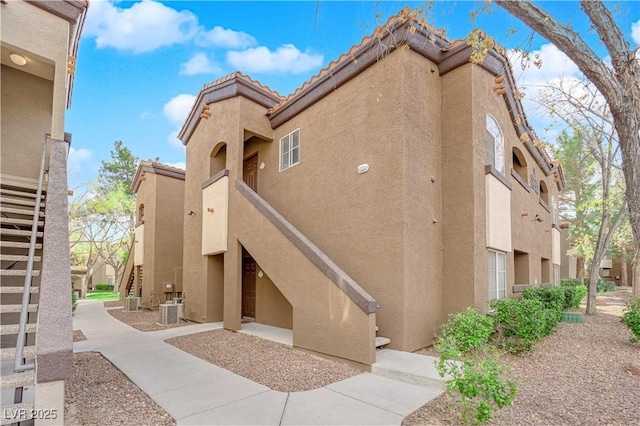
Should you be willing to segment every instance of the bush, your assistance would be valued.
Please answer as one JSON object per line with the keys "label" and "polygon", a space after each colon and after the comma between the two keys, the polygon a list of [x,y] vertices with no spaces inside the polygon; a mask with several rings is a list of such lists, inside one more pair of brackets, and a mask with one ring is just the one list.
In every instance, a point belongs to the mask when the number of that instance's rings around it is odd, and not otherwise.
{"label": "bush", "polygon": [[640,296],[630,298],[627,302],[627,312],[623,313],[622,319],[623,323],[629,327],[632,332],[634,336],[629,340],[632,342],[636,342],[640,341]]}
{"label": "bush", "polygon": [[615,289],[615,285],[613,282],[609,281],[598,280],[597,285],[597,293],[608,292],[614,291]]}
{"label": "bush", "polygon": [[515,299],[500,299],[490,301],[491,308],[495,310],[494,319],[498,332],[495,339],[498,346],[509,352],[518,353],[529,351],[535,342],[548,335],[554,330],[561,317],[561,313],[555,310],[543,309],[543,304],[539,300],[531,299],[523,299],[519,301]]}
{"label": "bush", "polygon": [[561,279],[561,286],[576,286],[583,285],[583,284],[579,279],[575,278],[564,278],[566,279]]}
{"label": "bush", "polygon": [[496,350],[485,343],[477,347],[473,356],[463,361],[447,358],[441,355],[436,367],[440,375],[444,379],[447,390],[450,395],[454,390],[458,392],[463,409],[461,419],[465,423],[470,422],[483,424],[488,421],[495,408],[500,408],[513,405],[516,393],[516,383],[503,377],[507,367],[502,366],[499,361],[499,356]]}
{"label": "bush", "polygon": [[559,287],[539,287],[525,290],[522,295],[523,299],[528,299],[539,300],[542,304],[542,309],[552,309],[560,313],[563,311],[565,304],[565,296],[564,289]]}
{"label": "bush", "polygon": [[441,336],[439,345],[443,348],[458,350],[461,354],[465,354],[474,350],[482,344],[488,342],[490,336],[494,330],[494,326],[493,319],[480,313],[475,309],[468,307],[465,311],[451,316],[449,320],[441,326]]}
{"label": "bush", "polygon": [[78,302],[77,301],[77,295],[76,291],[72,288],[71,290],[72,308],[72,312],[75,312]]}
{"label": "bush", "polygon": [[108,284],[96,284],[95,286],[95,290],[98,291],[112,291],[113,287],[112,285]]}
{"label": "bush", "polygon": [[497,351],[488,345],[488,340],[494,329],[494,320],[472,308],[467,308],[465,311],[451,316],[449,320],[441,326],[441,334],[437,344],[440,358],[436,365],[438,372],[444,380],[448,394],[456,390],[463,408],[461,421],[465,422],[486,423],[489,419],[494,409],[514,404],[516,389],[515,383],[503,377],[505,369],[499,362]]}
{"label": "bush", "polygon": [[572,285],[570,286],[568,285],[560,287],[564,292],[565,297],[563,310],[571,308],[579,308],[581,302],[588,293],[586,286],[578,284],[574,286]]}

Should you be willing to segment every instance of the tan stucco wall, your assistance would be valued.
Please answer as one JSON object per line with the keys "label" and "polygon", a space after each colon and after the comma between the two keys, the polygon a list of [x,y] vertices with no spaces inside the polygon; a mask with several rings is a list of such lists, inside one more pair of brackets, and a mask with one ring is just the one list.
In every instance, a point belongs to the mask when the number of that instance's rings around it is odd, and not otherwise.
{"label": "tan stucco wall", "polygon": [[485,177],[486,217],[486,247],[506,252],[510,252],[512,248],[511,243],[512,234],[511,229],[511,191],[493,175],[487,174]]}
{"label": "tan stucco wall", "polygon": [[[183,238],[184,242],[183,261],[183,290],[185,294],[185,317],[190,320],[201,322],[221,321],[223,317],[223,256],[202,256],[202,239],[203,233],[202,224],[203,198],[201,184],[211,177],[210,162],[210,154],[217,144],[221,142],[240,144],[242,140],[242,132],[239,128],[239,106],[240,98],[233,98],[211,105],[212,118],[201,120],[188,143],[186,157],[189,172],[185,176],[184,210],[197,212],[193,215],[185,216]],[[238,178],[235,169],[229,180]],[[259,116],[264,118],[265,111],[264,107]],[[227,149],[227,162],[229,162],[230,153]]]}
{"label": "tan stucco wall", "polygon": [[[273,282],[258,265],[257,269],[258,271],[256,278],[256,322],[289,329],[293,329],[293,309],[291,305],[278,289]],[[262,271],[263,276],[259,277]]]}
{"label": "tan stucco wall", "polygon": [[202,246],[202,255],[214,254],[218,254],[226,251],[227,245],[228,213],[228,192],[229,186],[228,177],[225,176],[202,190],[203,201],[201,210],[203,227]]}
{"label": "tan stucco wall", "polygon": [[[523,194],[511,177],[511,144],[519,144],[505,101],[493,93],[494,77],[475,65],[467,64],[440,77],[436,66],[413,51],[399,49],[272,131],[265,116],[266,109],[242,96],[210,104],[211,118],[200,121],[187,145],[188,176],[185,209],[205,213],[200,184],[210,176],[210,152],[221,141],[227,142],[226,167],[229,171],[229,225],[227,250],[215,266],[197,251],[202,247],[202,218],[187,218],[185,225],[185,288],[203,297],[186,310],[193,319],[212,321],[219,318],[204,306],[212,291],[224,298],[225,328],[240,329],[241,285],[241,248],[246,248],[267,273],[275,286],[293,306],[294,341],[308,343],[300,311],[306,292],[301,283],[291,284],[291,278],[302,271],[285,269],[281,264],[290,254],[289,249],[273,250],[279,237],[253,222],[261,220],[258,214],[252,216],[246,200],[234,187],[235,180],[242,178],[242,160],[258,154],[258,194],[376,299],[380,306],[376,316],[379,335],[391,338],[391,348],[413,350],[430,344],[439,324],[447,315],[469,306],[487,308],[487,245],[507,251],[508,294],[514,281],[512,247],[530,253],[530,275],[541,277],[541,258],[551,259],[551,232],[542,232],[552,224],[549,213],[539,204],[537,195]],[[512,188],[486,174],[486,114],[496,117],[505,135],[506,180],[512,182]],[[279,172],[279,139],[300,128],[300,164]],[[360,164],[369,164],[369,171],[359,175],[356,170]],[[550,178],[547,183],[552,195],[556,189]],[[303,273],[314,274],[314,267],[302,268]],[[539,213],[544,223],[530,221]],[[529,167],[537,167],[527,152]],[[487,208],[495,220],[487,223]],[[528,210],[528,217],[519,215],[522,209]],[[538,167],[538,179],[545,177]]]}
{"label": "tan stucco wall", "polygon": [[140,224],[135,228],[134,240],[134,244],[135,248],[134,253],[134,265],[137,266],[144,265],[145,240],[144,237],[144,224]]}
{"label": "tan stucco wall", "polygon": [[48,131],[54,139],[62,140],[64,136],[64,115],[66,108],[66,71],[69,34],[69,25],[67,21],[23,1],[15,1],[3,6],[1,20],[3,46],[16,46],[31,57],[52,65],[54,69],[53,89],[49,98],[51,110],[50,127]]}
{"label": "tan stucco wall", "polygon": [[[162,304],[178,294],[180,288],[175,288],[172,293],[165,293],[165,283],[171,283],[175,285],[176,268],[181,268],[183,259],[183,228],[185,215],[184,208],[184,181],[174,178],[150,172],[146,172],[136,194],[137,212],[144,204],[144,224],[136,227],[136,236],[137,244],[134,251],[134,257],[142,256],[143,274],[143,289],[141,303],[144,308],[158,308],[158,298]],[[138,251],[141,247],[141,241],[144,252],[139,255]],[[139,229],[144,229],[143,235],[138,236]]]}
{"label": "tan stucco wall", "polygon": [[[53,88],[53,81],[37,77],[3,65],[1,69],[1,100],[0,104],[1,128],[1,156],[0,173],[38,180],[42,153],[44,135],[51,132],[51,123]],[[5,31],[3,27],[3,37]]]}

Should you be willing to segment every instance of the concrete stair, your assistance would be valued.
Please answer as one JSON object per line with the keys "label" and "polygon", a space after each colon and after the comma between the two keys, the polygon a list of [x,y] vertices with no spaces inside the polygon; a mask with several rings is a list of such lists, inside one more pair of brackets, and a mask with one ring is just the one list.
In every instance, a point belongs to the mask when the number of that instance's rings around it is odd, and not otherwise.
{"label": "concrete stair", "polygon": [[446,389],[443,381],[435,367],[435,362],[438,358],[406,352],[388,349],[381,349],[376,351],[376,362],[371,365],[371,373],[414,384],[434,388],[443,391]]}
{"label": "concrete stair", "polygon": [[[2,363],[1,379],[2,401],[0,425],[28,421],[20,424],[30,424],[31,412],[33,408],[34,370],[14,372],[14,364],[19,328],[19,322],[28,263],[30,242],[35,211],[37,187],[30,183],[21,183],[11,179],[5,179],[0,176],[0,298],[0,359]],[[37,229],[31,287],[29,294],[28,314],[25,332],[25,345],[22,355],[27,361],[35,358],[40,277],[42,254],[42,242],[45,220],[44,204],[43,200],[37,215]]]}

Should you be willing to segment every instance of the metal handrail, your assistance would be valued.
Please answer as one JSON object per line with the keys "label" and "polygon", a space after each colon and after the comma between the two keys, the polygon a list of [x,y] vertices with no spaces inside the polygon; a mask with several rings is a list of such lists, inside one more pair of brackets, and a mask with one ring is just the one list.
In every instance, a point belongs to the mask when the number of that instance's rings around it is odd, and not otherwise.
{"label": "metal handrail", "polygon": [[16,351],[14,363],[14,371],[18,372],[30,370],[35,368],[35,363],[24,363],[24,348],[26,340],[26,327],[28,319],[28,310],[30,298],[34,258],[37,239],[37,234],[43,183],[45,171],[45,165],[47,141],[50,136],[49,134],[45,134],[43,142],[43,150],[39,177],[39,181],[35,204],[28,256],[27,267],[25,276],[24,287],[16,346]]}

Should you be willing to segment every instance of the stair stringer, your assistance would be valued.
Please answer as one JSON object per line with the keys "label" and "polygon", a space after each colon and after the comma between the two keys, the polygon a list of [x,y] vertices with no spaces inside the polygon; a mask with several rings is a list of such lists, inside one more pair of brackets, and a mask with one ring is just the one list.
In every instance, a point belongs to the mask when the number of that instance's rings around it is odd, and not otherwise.
{"label": "stair stringer", "polygon": [[[237,245],[236,241],[244,246],[293,307],[293,346],[369,365],[375,362],[375,314],[378,305],[376,301],[317,247],[244,183],[238,180],[235,184],[236,190],[229,190],[230,211],[243,213],[229,215],[229,243]],[[242,276],[230,277],[225,273],[225,289],[229,286],[241,286]],[[225,312],[238,307],[226,298],[229,293],[225,290]],[[226,264],[229,257],[225,255],[225,271],[229,271]]]}
{"label": "stair stringer", "polygon": [[127,297],[129,293],[128,285],[131,281],[131,277],[134,273],[134,255],[135,245],[133,241],[136,239],[132,236],[132,242],[130,248],[129,254],[125,266],[123,273],[120,278],[119,286],[120,300],[121,300]]}

